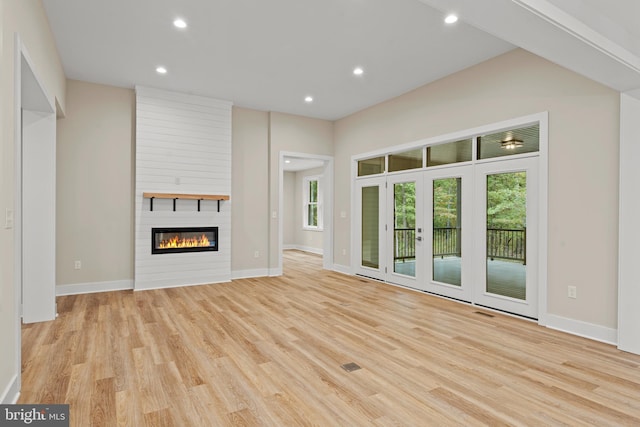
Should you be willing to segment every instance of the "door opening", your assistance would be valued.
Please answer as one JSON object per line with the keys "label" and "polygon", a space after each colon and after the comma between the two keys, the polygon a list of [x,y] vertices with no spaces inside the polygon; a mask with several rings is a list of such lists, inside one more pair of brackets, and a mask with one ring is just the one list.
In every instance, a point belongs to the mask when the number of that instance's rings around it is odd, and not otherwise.
{"label": "door opening", "polygon": [[[361,275],[538,320],[540,295],[546,293],[540,272],[539,237],[547,223],[540,224],[540,213],[547,210],[539,191],[546,193],[546,180],[541,180],[540,165],[541,151],[546,151],[546,125],[541,118],[536,122],[523,124],[510,122],[496,130],[487,127],[466,139],[432,145],[395,154],[382,155],[375,153],[354,162],[355,220],[354,234],[355,248],[354,273]],[[397,169],[400,157],[408,170]],[[419,153],[426,153],[425,161],[420,164]]]}

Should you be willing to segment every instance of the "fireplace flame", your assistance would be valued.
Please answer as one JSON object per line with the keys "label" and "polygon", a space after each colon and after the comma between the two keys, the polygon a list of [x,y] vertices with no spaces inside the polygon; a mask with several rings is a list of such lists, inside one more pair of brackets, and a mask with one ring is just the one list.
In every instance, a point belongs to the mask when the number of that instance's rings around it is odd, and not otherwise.
{"label": "fireplace flame", "polygon": [[159,244],[160,249],[176,248],[195,247],[206,247],[210,246],[210,242],[206,235],[203,234],[199,237],[185,238],[181,238],[177,235],[174,236],[166,240],[162,240]]}

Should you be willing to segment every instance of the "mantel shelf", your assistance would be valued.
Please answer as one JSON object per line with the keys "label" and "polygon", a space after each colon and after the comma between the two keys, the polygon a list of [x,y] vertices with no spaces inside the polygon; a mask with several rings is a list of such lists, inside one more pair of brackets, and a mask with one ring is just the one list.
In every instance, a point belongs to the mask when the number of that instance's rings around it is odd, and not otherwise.
{"label": "mantel shelf", "polygon": [[143,198],[150,198],[150,211],[153,211],[153,200],[157,198],[158,199],[173,199],[173,210],[176,211],[176,200],[181,199],[194,200],[198,200],[198,211],[200,211],[200,200],[213,200],[218,202],[218,213],[220,210],[220,201],[227,200],[231,199],[229,195],[196,194],[178,193],[157,193],[143,192]]}
{"label": "mantel shelf", "polygon": [[144,192],[143,195],[144,198],[172,199],[179,199],[202,200],[229,200],[231,196],[227,195],[222,195],[200,194],[174,193],[154,193]]}

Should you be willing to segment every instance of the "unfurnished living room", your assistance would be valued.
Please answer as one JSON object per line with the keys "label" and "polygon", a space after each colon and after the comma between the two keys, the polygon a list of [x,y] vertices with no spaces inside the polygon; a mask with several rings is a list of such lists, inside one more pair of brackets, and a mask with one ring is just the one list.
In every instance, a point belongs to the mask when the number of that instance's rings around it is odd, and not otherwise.
{"label": "unfurnished living room", "polygon": [[640,200],[637,190],[640,174],[640,5],[636,1],[560,0],[187,0],[0,0],[0,116],[0,425],[145,426],[476,426],[640,426]]}

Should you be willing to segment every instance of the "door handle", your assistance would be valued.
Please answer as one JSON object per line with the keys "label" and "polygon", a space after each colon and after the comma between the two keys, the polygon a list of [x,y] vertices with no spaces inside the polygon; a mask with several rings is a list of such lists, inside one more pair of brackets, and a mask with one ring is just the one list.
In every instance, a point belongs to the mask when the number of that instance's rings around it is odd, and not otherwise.
{"label": "door handle", "polygon": [[416,239],[416,241],[422,241],[422,237],[421,236],[417,236]]}

